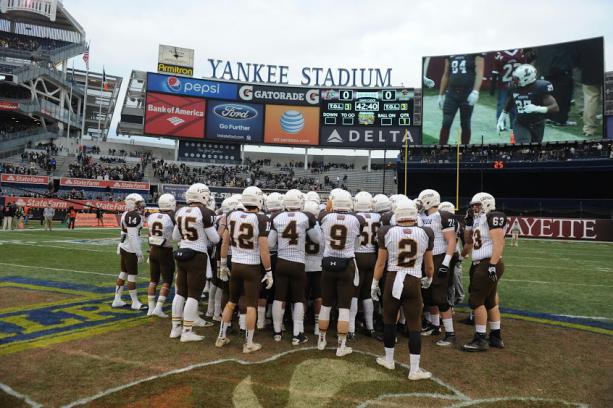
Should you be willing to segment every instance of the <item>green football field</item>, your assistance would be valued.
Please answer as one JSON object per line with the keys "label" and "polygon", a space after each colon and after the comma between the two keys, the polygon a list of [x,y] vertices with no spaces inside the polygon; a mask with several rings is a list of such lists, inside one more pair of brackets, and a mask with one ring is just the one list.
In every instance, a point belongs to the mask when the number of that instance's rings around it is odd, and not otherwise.
{"label": "green football field", "polygon": [[[510,309],[539,313],[584,317],[613,323],[613,304],[610,299],[613,288],[613,244],[601,243],[569,242],[522,239],[518,248],[507,245],[504,252],[505,274],[499,287],[502,307]],[[117,229],[83,229],[70,231],[61,226],[53,232],[31,230],[0,232],[0,277],[20,277],[109,287],[112,292],[119,267],[119,259],[115,252],[119,234]],[[148,265],[144,264],[140,266],[139,282],[146,283],[148,275]],[[463,280],[467,289],[469,261],[463,263]],[[145,293],[141,290],[141,301],[145,302]],[[143,239],[143,248],[148,247]]]}
{"label": "green football field", "polygon": [[[510,133],[506,131],[499,134],[496,129],[496,96],[490,96],[486,89],[480,93],[479,100],[473,112],[471,123],[472,130],[471,143],[475,144],[486,143],[510,143]],[[578,86],[575,90],[575,102],[571,107],[569,120],[577,122],[577,126],[558,127],[546,126],[543,142],[585,140],[582,129],[583,123],[579,108],[583,106],[582,90]],[[440,129],[442,121],[442,110],[438,108],[437,102],[438,90],[434,89],[424,90],[422,123],[423,127],[423,144],[434,144],[438,143]],[[456,145],[460,125],[459,111],[453,121],[449,142]],[[598,132],[591,140],[598,140],[602,138],[602,132]]]}

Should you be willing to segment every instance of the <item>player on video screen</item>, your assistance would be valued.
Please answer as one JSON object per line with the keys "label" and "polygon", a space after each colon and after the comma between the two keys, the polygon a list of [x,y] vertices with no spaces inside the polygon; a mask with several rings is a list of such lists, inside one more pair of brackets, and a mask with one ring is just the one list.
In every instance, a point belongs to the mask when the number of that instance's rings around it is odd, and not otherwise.
{"label": "player on video screen", "polygon": [[[494,68],[492,71],[492,82],[491,95],[493,95],[494,89],[498,89],[497,102],[496,119],[498,119],[506,103],[512,83],[512,75],[515,69],[522,64],[527,62],[523,50],[519,49],[515,49],[496,52],[494,58]],[[513,123],[515,118],[515,110],[513,109],[509,112],[510,116],[510,122]]]}
{"label": "player on video screen", "polygon": [[443,110],[443,121],[440,133],[439,143],[443,145],[448,144],[450,131],[456,112],[460,110],[461,138],[462,144],[470,144],[471,132],[471,119],[474,106],[478,100],[484,71],[484,54],[470,54],[466,55],[457,55],[449,56],[445,61],[444,73],[441,79],[438,100],[438,107]]}
{"label": "player on video screen", "polygon": [[541,143],[543,139],[546,115],[559,112],[558,101],[552,96],[553,86],[548,80],[537,80],[537,71],[535,67],[529,64],[522,64],[513,73],[513,80],[514,84],[510,91],[510,94],[504,109],[498,120],[497,128],[499,132],[508,127],[510,117],[509,112],[514,105],[517,112],[513,127],[516,143]]}

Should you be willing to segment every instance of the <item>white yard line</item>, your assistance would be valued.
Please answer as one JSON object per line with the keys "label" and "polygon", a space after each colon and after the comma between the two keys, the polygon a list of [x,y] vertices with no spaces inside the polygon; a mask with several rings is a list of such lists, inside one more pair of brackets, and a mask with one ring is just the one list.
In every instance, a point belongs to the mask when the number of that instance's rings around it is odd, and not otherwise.
{"label": "white yard line", "polygon": [[6,393],[15,397],[21,400],[22,400],[31,407],[38,408],[42,407],[43,405],[39,403],[34,401],[29,397],[16,391],[12,388],[4,383],[0,383],[0,389]]}
{"label": "white yard line", "polygon": [[[0,262],[0,265],[5,266],[12,267],[16,267],[37,269],[52,270],[52,271],[65,272],[80,274],[95,275],[104,276],[117,277],[117,274],[102,273],[98,272],[88,271],[75,270],[59,268],[55,268],[39,266],[27,265],[21,265],[17,264],[5,263]],[[144,281],[148,281],[150,279],[138,276],[137,278]]]}
{"label": "white yard line", "polygon": [[508,282],[531,283],[535,284],[558,285],[580,286],[589,287],[598,287],[613,288],[613,285],[591,284],[578,283],[566,282],[555,282],[547,281],[529,280],[515,279],[507,278],[503,278],[500,282]]}
{"label": "white yard line", "polygon": [[553,403],[565,406],[571,406],[579,408],[585,408],[589,407],[589,405],[581,403],[572,402],[559,399],[536,398],[534,397],[499,397],[497,398],[477,399],[469,401],[460,402],[451,406],[450,408],[458,408],[469,407],[475,405],[486,403],[508,402],[512,401],[541,402]]}

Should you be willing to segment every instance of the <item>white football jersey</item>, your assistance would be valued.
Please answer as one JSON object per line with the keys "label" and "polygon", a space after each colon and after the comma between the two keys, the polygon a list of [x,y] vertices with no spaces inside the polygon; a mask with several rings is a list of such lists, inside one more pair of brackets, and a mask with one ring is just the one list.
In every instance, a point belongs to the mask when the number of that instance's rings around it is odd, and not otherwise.
{"label": "white football jersey", "polygon": [[229,213],[227,217],[227,226],[230,235],[232,250],[232,264],[237,263],[247,265],[261,265],[259,238],[268,236],[270,229],[270,222],[267,216],[263,214],[245,212],[240,210],[236,210]]}
{"label": "white football jersey", "polygon": [[[285,211],[274,216],[271,221],[271,233],[269,237],[269,245],[275,242],[277,243],[277,248],[278,258],[293,262],[301,263],[305,264],[305,244],[307,232],[315,227],[316,223],[315,217],[310,214],[297,211]],[[315,236],[314,240],[318,242],[319,235],[317,229],[310,233]]]}
{"label": "white football jersey", "polygon": [[444,211],[437,211],[429,215],[425,213],[420,216],[423,226],[431,229],[434,234],[434,240],[433,255],[445,254],[447,250],[447,243],[444,236],[444,232],[453,230],[455,233],[457,221],[451,213]]}
{"label": "white football jersey", "polygon": [[356,214],[360,216],[365,220],[365,224],[362,230],[361,235],[360,245],[355,252],[360,253],[375,253],[377,250],[376,246],[377,242],[377,234],[380,227],[381,214],[373,212],[363,213],[361,212]]}
{"label": "white football jersey", "polygon": [[386,226],[381,228],[378,239],[380,249],[384,248],[388,251],[387,268],[390,271],[403,272],[419,278],[422,278],[422,269],[423,257],[426,251],[433,250],[434,234],[429,228],[424,228],[416,226]]}
{"label": "white football jersey", "polygon": [[122,214],[120,223],[121,229],[121,242],[120,246],[124,251],[136,254],[142,254],[141,246],[140,233],[144,223],[143,216],[138,211],[134,210],[135,211],[127,211]]}
{"label": "white football jersey", "polygon": [[[316,243],[311,240],[307,233],[305,244],[305,272],[313,272],[322,271],[322,261],[324,249],[324,242]],[[315,228],[319,230],[321,235],[321,228],[318,222]]]}
{"label": "white football jersey", "polygon": [[490,234],[490,229],[501,228],[505,228],[506,224],[506,217],[504,213],[495,211],[475,216],[473,222],[473,226],[466,226],[467,230],[471,231],[473,241],[472,260],[477,261],[490,258],[492,256],[493,244]]}
{"label": "white football jersey", "polygon": [[176,214],[175,218],[176,224],[173,236],[179,238],[179,248],[188,248],[201,253],[207,253],[207,249],[210,243],[216,244],[220,240],[214,225],[215,219],[215,215],[213,211],[203,206],[186,206],[179,209]]}
{"label": "white football jersey", "polygon": [[361,216],[343,212],[331,212],[324,215],[321,219],[321,224],[322,234],[324,241],[324,257],[350,258],[354,258],[355,254],[356,239],[360,236],[365,221]]}
{"label": "white football jersey", "polygon": [[157,212],[152,214],[147,218],[147,222],[149,230],[149,241],[150,245],[168,247],[172,247],[172,235],[174,227],[174,213]]}

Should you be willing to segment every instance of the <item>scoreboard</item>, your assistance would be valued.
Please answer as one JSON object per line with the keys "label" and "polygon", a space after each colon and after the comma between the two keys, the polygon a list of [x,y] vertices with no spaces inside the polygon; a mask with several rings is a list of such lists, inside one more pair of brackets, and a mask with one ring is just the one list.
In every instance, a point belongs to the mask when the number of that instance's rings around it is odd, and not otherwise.
{"label": "scoreboard", "polygon": [[322,89],[320,92],[321,126],[354,126],[391,127],[406,127],[413,126],[414,90],[405,88],[385,89],[344,89]]}

